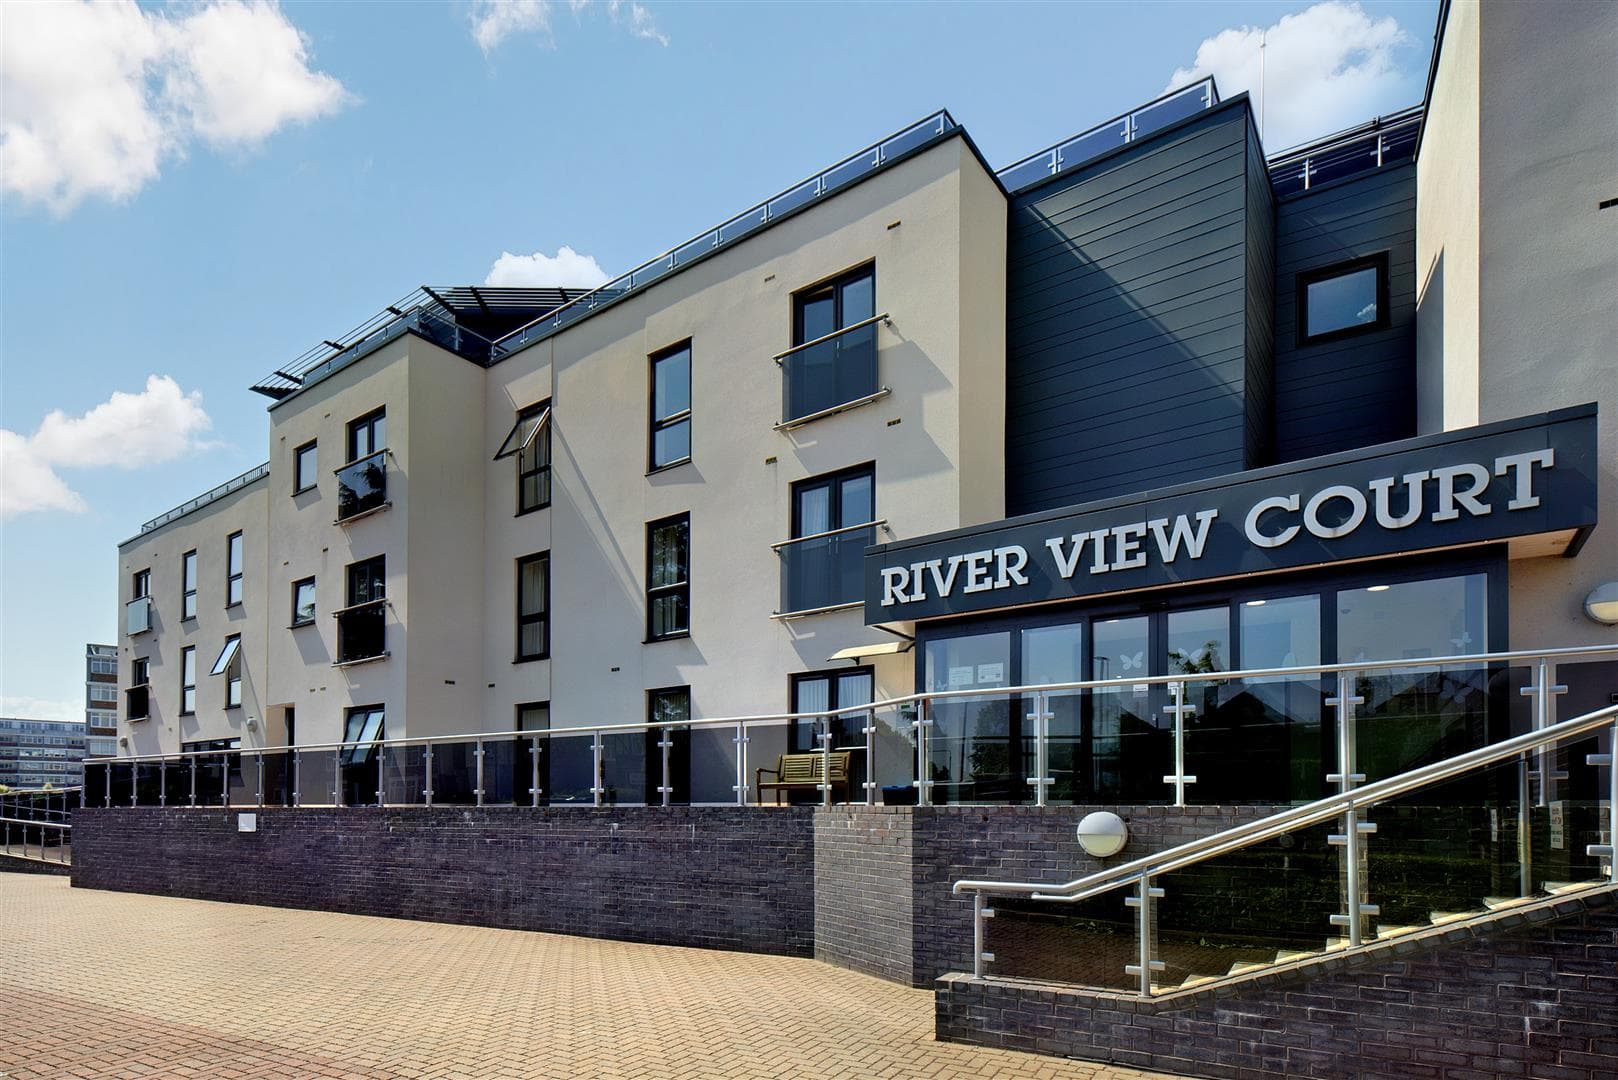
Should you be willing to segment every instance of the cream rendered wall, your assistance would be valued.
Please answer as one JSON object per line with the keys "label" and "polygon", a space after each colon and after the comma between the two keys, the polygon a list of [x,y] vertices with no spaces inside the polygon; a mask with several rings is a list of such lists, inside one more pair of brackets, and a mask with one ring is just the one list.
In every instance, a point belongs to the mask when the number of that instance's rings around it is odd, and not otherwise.
{"label": "cream rendered wall", "polygon": [[1476,3],[1457,0],[1449,9],[1417,161],[1417,428],[1422,434],[1478,424],[1479,270],[1480,9]]}
{"label": "cream rendered wall", "polygon": [[[117,751],[123,756],[180,752],[182,742],[240,737],[243,747],[270,745],[263,707],[267,687],[266,626],[267,480],[261,480],[157,529],[119,546],[119,735],[129,741]],[[209,675],[228,635],[242,635],[242,707],[225,709],[225,677]],[[126,631],[124,604],[130,600],[132,574],[147,567],[151,570],[152,630],[131,637]],[[131,661],[142,656],[150,660],[150,718],[130,724],[124,691],[130,686]],[[243,602],[226,608],[227,537],[238,530],[243,533]],[[180,716],[181,650],[188,645],[196,648],[196,709],[193,715]],[[189,550],[197,550],[197,618],[182,621],[182,556]]]}
{"label": "cream rendered wall", "polygon": [[[511,703],[538,695],[546,674],[539,668],[500,679],[498,643],[509,649],[514,612],[508,568],[519,555],[542,549],[547,525],[552,559],[552,655],[548,675],[554,727],[643,720],[647,688],[690,684],[695,715],[709,717],[785,709],[788,673],[829,668],[828,656],[846,646],[892,640],[852,610],[791,621],[771,620],[780,603],[779,561],[769,545],[790,535],[790,483],[874,459],[877,515],[901,538],[1001,515],[1004,335],[1004,197],[991,197],[983,170],[962,139],[950,139],[557,335],[491,370],[485,459],[510,425],[513,407],[542,397],[547,364],[553,389],[553,504],[543,520],[508,519],[511,462],[486,462],[490,531],[489,681],[498,683],[494,720],[509,727]],[[892,325],[879,330],[879,381],[894,392],[876,403],[780,433],[781,374],[771,357],[791,345],[793,292],[874,259],[878,310],[891,313]],[[692,522],[692,636],[644,645],[644,523],[687,510]],[[690,337],[692,341],[693,462],[647,476],[648,355]],[[908,656],[877,664],[878,693],[906,693],[912,688]],[[967,213],[986,219],[963,228]]]}
{"label": "cream rendered wall", "polygon": [[1522,4],[1489,1],[1482,8],[1478,418],[1483,422],[1592,401],[1599,403],[1598,523],[1578,558],[1534,558],[1512,563],[1511,640],[1517,648],[1618,641],[1618,628],[1602,627],[1582,615],[1582,599],[1599,583],[1618,580],[1618,208],[1598,209],[1599,202],[1618,196],[1618,4],[1559,4],[1553,10]]}
{"label": "cream rendered wall", "polygon": [[[389,737],[405,736],[408,643],[400,628],[409,606],[406,577],[411,486],[409,447],[410,364],[467,365],[467,361],[407,334],[270,409],[271,470],[269,495],[271,596],[275,606],[268,620],[271,681],[268,700],[279,726],[286,706],[295,706],[298,744],[329,743],[342,739],[345,710],[352,705],[385,704]],[[337,625],[332,613],[345,605],[346,565],[380,554],[387,556],[388,628],[386,660],[338,669],[331,666],[337,654]],[[337,469],[346,462],[347,422],[380,407],[387,411],[389,509],[344,526],[337,525]],[[318,439],[318,490],[294,497],[292,451],[312,438]],[[291,582],[315,575],[317,614],[314,625],[290,630]]]}

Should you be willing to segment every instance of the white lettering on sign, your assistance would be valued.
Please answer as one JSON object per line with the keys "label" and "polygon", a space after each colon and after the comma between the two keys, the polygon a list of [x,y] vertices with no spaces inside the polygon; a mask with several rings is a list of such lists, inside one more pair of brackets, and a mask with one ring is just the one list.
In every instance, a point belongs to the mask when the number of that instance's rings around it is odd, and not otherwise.
{"label": "white lettering on sign", "polygon": [[[1554,468],[1555,452],[1550,447],[1496,457],[1491,464],[1464,463],[1368,480],[1363,487],[1339,484],[1322,487],[1306,497],[1298,492],[1263,497],[1251,505],[1241,525],[1245,540],[1256,548],[1277,549],[1306,533],[1321,540],[1341,539],[1358,531],[1368,519],[1381,529],[1393,531],[1413,526],[1428,512],[1427,484],[1434,485],[1429,521],[1439,523],[1490,515],[1495,508],[1483,499],[1493,476],[1504,478],[1512,491],[1504,510],[1536,509],[1541,501],[1534,488],[1534,468]],[[1089,554],[1087,572],[1093,575],[1146,568],[1154,554],[1165,567],[1184,559],[1201,560],[1219,511],[1208,509],[1166,518],[1126,523],[1044,539],[1043,546],[1049,554],[1048,572],[1065,581],[1072,580]],[[1014,544],[881,569],[882,607],[927,600],[929,580],[934,598],[947,598],[958,591],[970,594],[1029,585],[1030,552],[1021,545]]]}

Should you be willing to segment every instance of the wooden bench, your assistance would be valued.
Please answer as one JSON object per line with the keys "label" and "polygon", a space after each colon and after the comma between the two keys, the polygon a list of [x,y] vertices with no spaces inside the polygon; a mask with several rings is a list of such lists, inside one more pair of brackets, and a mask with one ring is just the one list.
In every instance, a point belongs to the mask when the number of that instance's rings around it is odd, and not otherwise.
{"label": "wooden bench", "polygon": [[[835,751],[827,755],[817,752],[792,753],[780,755],[775,769],[756,769],[757,800],[761,803],[763,790],[774,790],[776,806],[781,804],[781,791],[802,790],[819,790],[822,783],[822,764],[829,758],[830,782],[833,801],[837,801],[838,788],[841,788],[846,799],[849,782],[851,751]],[[777,778],[766,783],[762,778],[767,773]]]}

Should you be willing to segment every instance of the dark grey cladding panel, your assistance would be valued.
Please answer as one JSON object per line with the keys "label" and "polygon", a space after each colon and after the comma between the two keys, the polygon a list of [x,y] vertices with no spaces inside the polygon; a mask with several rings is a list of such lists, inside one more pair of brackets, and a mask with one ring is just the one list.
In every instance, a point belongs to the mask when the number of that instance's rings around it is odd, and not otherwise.
{"label": "dark grey cladding panel", "polygon": [[[1408,437],[1415,433],[1416,205],[1415,164],[1392,166],[1281,201],[1275,213],[1275,460],[1295,460]],[[1297,274],[1384,251],[1388,254],[1390,325],[1385,329],[1310,346],[1298,346]]]}
{"label": "dark grey cladding panel", "polygon": [[1249,221],[1256,200],[1268,217],[1268,185],[1252,183],[1254,149],[1245,101],[1235,101],[1096,163],[1012,198],[1008,223],[1007,388],[1007,511],[1023,513],[1242,469],[1252,464],[1253,411],[1269,412],[1267,390],[1250,403],[1247,384],[1266,380],[1267,346],[1254,347],[1254,317],[1248,297],[1258,277],[1267,298],[1271,275],[1256,270],[1252,244],[1264,241],[1269,225]]}
{"label": "dark grey cladding panel", "polygon": [[1449,547],[1585,528],[1596,523],[1596,407],[1586,405],[1138,494],[870,548],[865,557],[865,613],[868,624],[926,618]]}

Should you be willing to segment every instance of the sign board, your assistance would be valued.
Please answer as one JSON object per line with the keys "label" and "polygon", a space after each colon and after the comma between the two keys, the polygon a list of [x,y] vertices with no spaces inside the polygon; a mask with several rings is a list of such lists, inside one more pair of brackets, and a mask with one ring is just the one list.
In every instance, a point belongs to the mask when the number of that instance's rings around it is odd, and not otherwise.
{"label": "sign board", "polygon": [[868,623],[930,618],[1337,562],[1586,529],[1596,523],[1596,409],[1591,405],[1246,472],[1207,481],[868,548],[865,557],[865,615]]}

